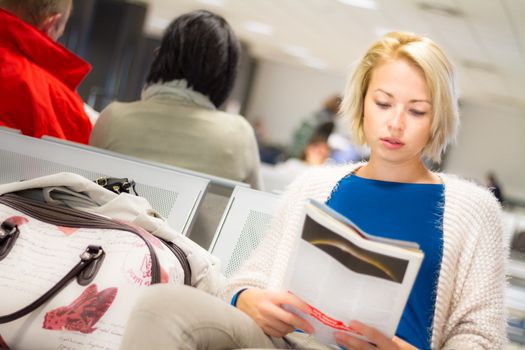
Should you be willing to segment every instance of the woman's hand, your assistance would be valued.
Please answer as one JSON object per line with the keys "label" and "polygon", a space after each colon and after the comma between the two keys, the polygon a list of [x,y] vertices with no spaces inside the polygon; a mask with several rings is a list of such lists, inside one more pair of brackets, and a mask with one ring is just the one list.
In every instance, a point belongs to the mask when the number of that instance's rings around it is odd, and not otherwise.
{"label": "woman's hand", "polygon": [[297,297],[292,294],[285,292],[276,292],[264,290],[256,288],[250,288],[239,294],[236,307],[251,317],[266,334],[273,337],[283,337],[296,329],[299,329],[310,334],[313,330],[309,323],[300,317],[284,309],[283,305],[290,305],[308,314],[310,309],[307,304]]}
{"label": "woman's hand", "polygon": [[[336,333],[335,336],[338,344],[349,350],[379,350],[418,350],[415,347],[397,337],[391,339],[386,337],[385,335],[376,329],[366,325],[357,321],[353,321],[348,325],[370,341],[365,341],[357,338],[345,333]],[[372,342],[375,346],[371,344]]]}

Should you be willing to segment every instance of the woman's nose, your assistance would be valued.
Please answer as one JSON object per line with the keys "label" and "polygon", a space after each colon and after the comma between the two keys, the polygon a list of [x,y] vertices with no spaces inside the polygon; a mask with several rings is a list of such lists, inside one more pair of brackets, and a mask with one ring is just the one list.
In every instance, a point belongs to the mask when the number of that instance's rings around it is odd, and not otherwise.
{"label": "woman's nose", "polygon": [[396,108],[393,112],[393,114],[389,120],[389,127],[393,129],[399,130],[403,130],[405,127],[405,115],[404,110],[400,107]]}

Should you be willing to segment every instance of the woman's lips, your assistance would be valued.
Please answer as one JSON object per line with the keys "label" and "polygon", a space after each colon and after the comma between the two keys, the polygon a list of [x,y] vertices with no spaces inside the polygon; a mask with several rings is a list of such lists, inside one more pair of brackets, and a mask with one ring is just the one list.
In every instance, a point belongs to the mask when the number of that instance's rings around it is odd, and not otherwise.
{"label": "woman's lips", "polygon": [[397,139],[393,138],[380,138],[381,141],[387,148],[392,149],[398,149],[405,145],[404,144],[404,143]]}

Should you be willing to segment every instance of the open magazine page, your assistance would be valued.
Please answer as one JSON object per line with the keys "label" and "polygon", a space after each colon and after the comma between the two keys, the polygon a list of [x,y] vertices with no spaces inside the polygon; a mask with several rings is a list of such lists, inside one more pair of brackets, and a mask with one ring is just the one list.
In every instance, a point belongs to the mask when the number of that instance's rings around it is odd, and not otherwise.
{"label": "open magazine page", "polygon": [[356,225],[350,220],[325,204],[314,200],[310,200],[309,205],[314,207],[310,209],[316,211],[321,211],[323,215],[327,215],[331,216],[336,220],[349,227],[347,228],[354,231],[359,235],[367,239],[383,243],[401,247],[409,249],[419,249],[419,245],[414,242],[398,240],[395,239],[372,235],[363,231]]}
{"label": "open magazine page", "polygon": [[350,231],[348,227],[342,224],[314,206],[309,204],[301,236],[287,272],[284,288],[302,299],[311,306],[311,313],[307,315],[286,306],[290,310],[302,316],[314,327],[314,334],[318,341],[327,344],[335,344],[334,331],[350,332],[360,337],[347,326],[351,320],[357,320],[376,328],[389,337],[393,337],[424,254],[419,251],[409,250],[370,241]]}

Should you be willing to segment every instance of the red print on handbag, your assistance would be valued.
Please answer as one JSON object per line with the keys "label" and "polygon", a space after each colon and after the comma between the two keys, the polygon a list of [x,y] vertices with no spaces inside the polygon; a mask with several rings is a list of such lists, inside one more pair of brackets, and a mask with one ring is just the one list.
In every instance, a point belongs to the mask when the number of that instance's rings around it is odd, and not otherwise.
{"label": "red print on handbag", "polygon": [[5,220],[5,221],[17,226],[20,226],[28,222],[28,219],[22,216],[12,216],[6,219]]}
{"label": "red print on handbag", "polygon": [[0,349],[8,350],[10,349],[7,344],[6,344],[4,340],[1,336],[0,334]]}
{"label": "red print on handbag", "polygon": [[106,312],[108,310],[115,298],[117,293],[117,288],[108,288],[98,292],[96,284],[92,284],[84,290],[82,294],[69,305],[57,308],[46,313],[43,325],[43,329],[56,330],[63,330],[78,331],[82,333],[91,333],[97,329],[93,327]]}

